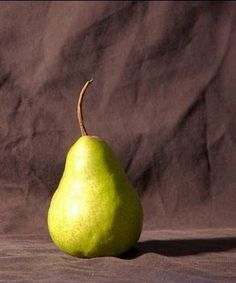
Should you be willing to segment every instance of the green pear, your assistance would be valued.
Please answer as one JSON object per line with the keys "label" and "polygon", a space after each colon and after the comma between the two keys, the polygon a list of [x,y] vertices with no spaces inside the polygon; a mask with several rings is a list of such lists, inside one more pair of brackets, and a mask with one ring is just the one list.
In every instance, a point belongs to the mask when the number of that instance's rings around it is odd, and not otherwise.
{"label": "green pear", "polygon": [[132,248],[138,240],[141,234],[143,217],[141,204],[138,195],[130,183],[123,169],[115,155],[107,143],[98,137],[87,135],[84,125],[81,106],[83,95],[91,80],[84,85],[79,97],[78,110],[78,118],[82,135],[69,150],[66,160],[65,169],[59,185],[52,198],[48,213],[48,227],[50,235],[54,243],[63,251],[72,255],[82,257],[116,256],[120,255]]}

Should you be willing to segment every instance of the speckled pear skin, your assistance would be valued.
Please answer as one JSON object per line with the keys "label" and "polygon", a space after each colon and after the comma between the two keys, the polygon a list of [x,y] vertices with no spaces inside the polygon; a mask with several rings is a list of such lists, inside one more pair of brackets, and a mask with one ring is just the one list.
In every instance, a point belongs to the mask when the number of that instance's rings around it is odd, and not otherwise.
{"label": "speckled pear skin", "polygon": [[119,256],[127,251],[135,245],[139,238],[142,228],[142,207],[138,195],[130,184],[128,179],[116,157],[108,145],[104,141],[97,137],[91,136],[82,136],[71,148],[67,156],[64,172],[58,188],[53,196],[48,213],[48,226],[51,237],[55,244],[63,251],[72,255],[80,257]]}

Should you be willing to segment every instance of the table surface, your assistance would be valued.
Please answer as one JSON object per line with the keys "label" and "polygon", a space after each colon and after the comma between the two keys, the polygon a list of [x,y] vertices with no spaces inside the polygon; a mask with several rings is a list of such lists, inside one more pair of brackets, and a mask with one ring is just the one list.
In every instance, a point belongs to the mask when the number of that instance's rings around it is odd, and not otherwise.
{"label": "table surface", "polygon": [[170,231],[171,230],[151,231],[143,231],[139,242],[135,248],[120,258],[112,257],[85,259],[76,258],[59,251],[50,240],[49,236],[45,234],[41,235],[26,234],[14,235],[0,235],[0,282],[117,282],[214,282],[236,282],[236,229],[222,229],[218,230],[208,229],[206,230]]}

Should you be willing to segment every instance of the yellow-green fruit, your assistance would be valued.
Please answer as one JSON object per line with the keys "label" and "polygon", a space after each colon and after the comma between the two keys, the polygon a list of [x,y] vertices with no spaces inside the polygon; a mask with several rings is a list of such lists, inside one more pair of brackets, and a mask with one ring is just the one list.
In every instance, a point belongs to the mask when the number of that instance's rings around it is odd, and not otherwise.
{"label": "yellow-green fruit", "polygon": [[142,207],[140,201],[136,192],[130,184],[127,177],[124,172],[116,157],[110,148],[104,141],[97,137],[84,135],[71,147],[67,156],[64,173],[58,188],[53,196],[48,213],[48,226],[51,237],[55,244],[63,251],[76,256],[82,257],[115,256],[120,255],[134,246],[138,240],[142,229]]}
{"label": "yellow-green fruit", "polygon": [[87,136],[82,137],[73,145],[68,154],[64,173],[58,188],[55,193],[52,199],[48,215],[48,225],[50,234],[55,244],[62,250],[72,255],[84,257],[106,256],[119,255],[130,249],[137,241],[140,235],[142,226],[142,208],[136,192],[131,186],[124,172],[114,154],[106,143],[97,137]]}

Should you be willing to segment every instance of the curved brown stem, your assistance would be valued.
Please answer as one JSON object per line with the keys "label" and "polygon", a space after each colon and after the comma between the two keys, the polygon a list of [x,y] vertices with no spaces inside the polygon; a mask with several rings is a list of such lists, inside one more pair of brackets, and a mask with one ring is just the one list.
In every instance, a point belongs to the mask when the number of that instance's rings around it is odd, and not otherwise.
{"label": "curved brown stem", "polygon": [[90,79],[90,80],[86,82],[81,91],[79,95],[78,105],[77,108],[77,112],[78,118],[81,134],[82,136],[86,136],[87,134],[86,130],[84,126],[83,116],[82,111],[82,103],[83,97],[88,86],[93,80],[94,79]]}

